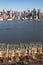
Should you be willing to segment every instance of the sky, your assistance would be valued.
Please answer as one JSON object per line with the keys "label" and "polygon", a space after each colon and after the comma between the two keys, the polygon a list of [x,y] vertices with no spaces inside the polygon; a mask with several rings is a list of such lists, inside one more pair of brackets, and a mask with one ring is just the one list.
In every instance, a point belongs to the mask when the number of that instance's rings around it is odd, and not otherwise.
{"label": "sky", "polygon": [[39,9],[40,8],[42,12],[43,10],[43,0],[0,0],[0,10],[4,10],[2,9],[9,10],[14,10],[21,11],[29,9],[32,10],[34,8]]}

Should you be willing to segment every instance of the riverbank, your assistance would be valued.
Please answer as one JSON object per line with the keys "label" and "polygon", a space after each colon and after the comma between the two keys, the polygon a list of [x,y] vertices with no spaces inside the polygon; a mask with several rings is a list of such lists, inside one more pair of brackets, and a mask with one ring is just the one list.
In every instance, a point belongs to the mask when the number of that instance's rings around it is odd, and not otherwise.
{"label": "riverbank", "polygon": [[43,21],[43,19],[39,20],[41,19],[33,19],[35,20],[31,19],[19,19],[21,20],[17,19],[12,20],[14,19],[5,19],[7,20],[0,19],[0,21],[27,21],[25,20],[32,21]]}

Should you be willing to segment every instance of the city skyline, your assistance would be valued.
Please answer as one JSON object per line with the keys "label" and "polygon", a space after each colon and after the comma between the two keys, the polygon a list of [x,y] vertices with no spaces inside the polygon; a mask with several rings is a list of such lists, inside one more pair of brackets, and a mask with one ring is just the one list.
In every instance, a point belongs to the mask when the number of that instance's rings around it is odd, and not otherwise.
{"label": "city skyline", "polygon": [[14,10],[21,11],[29,9],[30,10],[34,9],[32,8],[41,9],[42,12],[43,10],[43,0],[0,0],[0,10],[6,9],[4,10],[11,10],[9,9]]}

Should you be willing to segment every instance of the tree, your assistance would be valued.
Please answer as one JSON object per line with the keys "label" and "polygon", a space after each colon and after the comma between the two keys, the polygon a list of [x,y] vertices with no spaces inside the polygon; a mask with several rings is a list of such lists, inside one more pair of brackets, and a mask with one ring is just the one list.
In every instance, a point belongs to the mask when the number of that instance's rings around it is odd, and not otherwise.
{"label": "tree", "polygon": [[0,58],[0,62],[3,62],[3,58],[1,56]]}

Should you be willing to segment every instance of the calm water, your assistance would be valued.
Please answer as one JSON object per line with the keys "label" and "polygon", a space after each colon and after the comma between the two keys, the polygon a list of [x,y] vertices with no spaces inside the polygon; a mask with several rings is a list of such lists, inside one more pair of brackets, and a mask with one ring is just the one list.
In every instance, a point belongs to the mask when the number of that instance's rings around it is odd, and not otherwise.
{"label": "calm water", "polygon": [[43,21],[37,22],[39,21],[30,21],[26,20],[28,21],[24,20],[26,21],[2,21],[4,22],[0,21],[0,42],[7,43],[20,43],[18,42],[28,43],[29,41],[33,41],[34,43],[34,41],[38,42],[39,41],[43,41]]}

